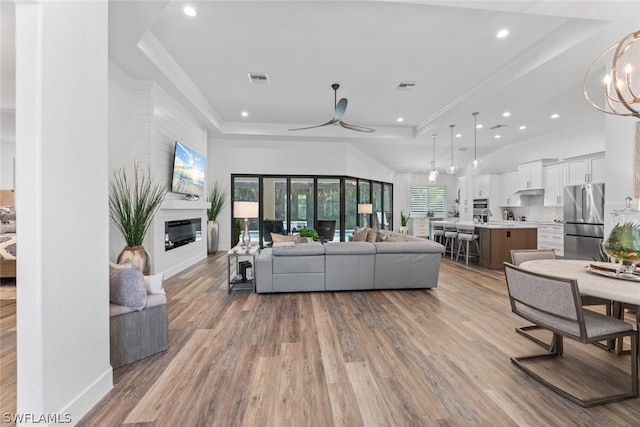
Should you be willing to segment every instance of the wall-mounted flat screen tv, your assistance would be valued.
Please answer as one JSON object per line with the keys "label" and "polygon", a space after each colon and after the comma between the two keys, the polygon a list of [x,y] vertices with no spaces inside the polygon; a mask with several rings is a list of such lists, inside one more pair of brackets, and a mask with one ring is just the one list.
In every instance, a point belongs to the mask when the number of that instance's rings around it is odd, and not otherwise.
{"label": "wall-mounted flat screen tv", "polygon": [[171,191],[195,197],[201,197],[204,192],[206,164],[206,158],[184,145],[176,141],[175,146],[172,178]]}

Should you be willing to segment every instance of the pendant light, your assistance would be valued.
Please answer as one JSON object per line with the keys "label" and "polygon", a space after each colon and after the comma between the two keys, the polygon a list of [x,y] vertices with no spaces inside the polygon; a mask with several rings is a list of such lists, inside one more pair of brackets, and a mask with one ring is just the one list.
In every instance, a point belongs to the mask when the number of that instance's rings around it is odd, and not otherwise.
{"label": "pendant light", "polygon": [[481,168],[482,164],[480,159],[477,156],[477,118],[478,112],[473,112],[472,114],[474,118],[474,158],[471,163],[471,168],[476,170]]}
{"label": "pendant light", "polygon": [[453,160],[453,135],[455,124],[451,124],[453,125],[450,125],[451,133],[451,163],[447,169],[447,173],[450,174],[455,174],[459,171],[458,170],[457,166],[454,165]]}
{"label": "pendant light", "polygon": [[433,143],[433,159],[431,162],[431,169],[429,173],[428,180],[429,183],[435,183],[437,178],[439,175],[439,173],[435,166],[435,145],[437,133],[432,135]]}

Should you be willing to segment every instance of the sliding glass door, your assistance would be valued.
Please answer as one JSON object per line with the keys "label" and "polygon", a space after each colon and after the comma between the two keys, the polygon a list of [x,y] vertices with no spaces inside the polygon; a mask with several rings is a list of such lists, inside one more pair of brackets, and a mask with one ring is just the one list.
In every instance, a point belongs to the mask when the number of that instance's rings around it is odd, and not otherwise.
{"label": "sliding glass door", "polygon": [[262,228],[262,234],[261,238],[262,246],[270,246],[272,242],[271,233],[286,235],[290,229],[287,219],[288,205],[288,181],[287,177],[264,177],[263,181]]}
{"label": "sliding glass door", "polygon": [[310,229],[315,228],[314,215],[315,208],[314,197],[315,191],[313,178],[306,178],[291,178],[291,224],[290,231],[293,233],[299,232],[301,228],[306,228]]}
{"label": "sliding glass door", "polygon": [[[321,238],[326,241],[340,241],[340,206],[341,190],[340,179],[324,178],[317,180],[317,219],[316,228],[319,234],[323,234]],[[329,232],[333,230],[333,235]]]}

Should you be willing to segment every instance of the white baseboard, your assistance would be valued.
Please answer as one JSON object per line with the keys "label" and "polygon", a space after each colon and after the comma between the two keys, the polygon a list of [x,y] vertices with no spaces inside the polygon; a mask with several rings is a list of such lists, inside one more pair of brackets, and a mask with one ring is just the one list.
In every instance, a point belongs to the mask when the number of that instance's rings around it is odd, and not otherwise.
{"label": "white baseboard", "polygon": [[67,426],[77,424],[113,387],[113,370],[110,365],[106,371],[64,408],[60,410],[59,414],[71,414],[71,423],[54,423],[48,425],[57,426]]}

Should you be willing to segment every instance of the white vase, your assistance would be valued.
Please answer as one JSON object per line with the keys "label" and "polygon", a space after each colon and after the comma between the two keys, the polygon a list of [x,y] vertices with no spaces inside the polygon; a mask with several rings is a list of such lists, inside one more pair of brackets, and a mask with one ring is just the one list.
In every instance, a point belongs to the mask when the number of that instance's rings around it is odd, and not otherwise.
{"label": "white vase", "polygon": [[207,242],[208,254],[212,254],[218,251],[219,236],[219,225],[217,221],[207,221]]}
{"label": "white vase", "polygon": [[400,226],[399,229],[399,233],[402,234],[407,234],[408,228],[405,226]]}

